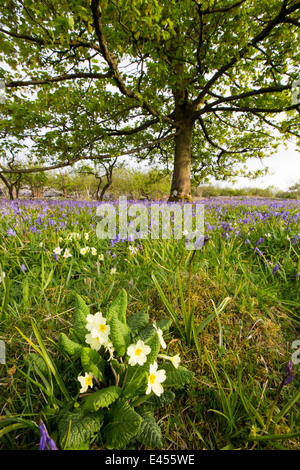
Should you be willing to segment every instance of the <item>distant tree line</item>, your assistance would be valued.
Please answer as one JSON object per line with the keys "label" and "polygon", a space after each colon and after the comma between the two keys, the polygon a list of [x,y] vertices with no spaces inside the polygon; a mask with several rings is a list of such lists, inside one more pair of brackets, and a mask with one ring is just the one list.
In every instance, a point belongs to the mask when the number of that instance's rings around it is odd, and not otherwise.
{"label": "distant tree line", "polygon": [[[68,170],[52,172],[45,172],[6,176],[0,180],[1,196],[11,199],[20,198],[66,198],[100,200],[118,197],[125,194],[129,199],[165,199],[169,196],[171,185],[171,175],[165,171],[157,169],[136,169],[121,167],[113,168],[111,164],[101,169],[83,166],[76,170]],[[266,197],[300,199],[300,181],[284,191],[271,186],[267,188],[253,187],[234,188],[230,187],[221,187],[217,184],[202,184],[192,187],[192,194],[194,198],[227,197]]]}

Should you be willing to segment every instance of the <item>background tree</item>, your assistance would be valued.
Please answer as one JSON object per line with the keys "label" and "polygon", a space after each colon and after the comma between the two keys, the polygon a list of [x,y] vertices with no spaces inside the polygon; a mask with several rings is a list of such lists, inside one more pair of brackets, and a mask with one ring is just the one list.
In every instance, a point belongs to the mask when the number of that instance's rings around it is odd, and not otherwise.
{"label": "background tree", "polygon": [[78,174],[83,175],[93,175],[98,181],[96,192],[96,197],[97,201],[102,201],[106,192],[111,185],[113,180],[113,173],[116,168],[120,168],[121,166],[117,164],[117,156],[114,159],[106,161],[104,160],[99,162],[95,160],[93,166],[87,165],[82,165],[76,170]]}
{"label": "background tree", "polygon": [[290,187],[289,186],[289,191],[298,199],[300,199],[300,179],[298,182],[294,184]]}
{"label": "background tree", "polygon": [[[61,168],[87,158],[112,158],[126,155],[170,165],[172,160],[173,172],[170,199],[189,198],[191,194],[191,174],[198,182],[211,175],[227,179],[239,174],[249,174],[246,164],[248,158],[269,155],[287,137],[299,138],[299,105],[292,101],[291,88],[299,76],[299,23],[300,2],[293,0],[264,0],[256,3],[251,0],[180,0],[133,0],[50,0],[5,0],[0,28],[0,56],[10,68],[0,74],[6,81],[7,99],[5,105],[1,105],[2,113],[1,132],[14,137],[21,134],[34,140],[33,149],[45,168]],[[35,90],[29,97],[18,93],[18,89]],[[3,167],[2,174],[12,169]]]}

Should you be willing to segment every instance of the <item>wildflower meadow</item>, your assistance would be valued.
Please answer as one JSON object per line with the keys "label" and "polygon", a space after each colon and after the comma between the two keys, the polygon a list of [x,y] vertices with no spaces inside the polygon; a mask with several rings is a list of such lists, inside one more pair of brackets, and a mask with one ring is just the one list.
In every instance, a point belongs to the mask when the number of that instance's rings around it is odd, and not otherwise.
{"label": "wildflower meadow", "polygon": [[[123,450],[278,450],[300,450],[299,416],[300,306],[300,201],[265,199],[209,199],[197,201],[203,205],[204,242],[199,249],[187,249],[188,232],[176,239],[174,218],[171,217],[170,237],[152,239],[150,223],[145,233],[138,227],[134,236],[121,237],[118,229],[115,238],[100,238],[97,234],[99,202],[92,201],[54,200],[0,200],[0,353],[0,448],[12,450],[58,449]],[[128,227],[137,219],[136,215],[128,219]],[[151,204],[143,201],[146,213]],[[108,201],[117,210],[117,201]]]}

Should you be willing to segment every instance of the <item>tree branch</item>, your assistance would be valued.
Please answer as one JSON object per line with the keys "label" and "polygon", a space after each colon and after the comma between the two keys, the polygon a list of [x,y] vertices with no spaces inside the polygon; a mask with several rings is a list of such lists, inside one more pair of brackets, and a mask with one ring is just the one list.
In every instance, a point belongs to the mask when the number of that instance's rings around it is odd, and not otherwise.
{"label": "tree branch", "polygon": [[300,9],[300,3],[298,3],[288,8],[286,8],[284,4],[279,13],[271,20],[269,22],[262,31],[255,36],[248,44],[240,49],[235,56],[230,59],[228,63],[223,65],[213,76],[207,83],[203,88],[201,93],[199,95],[194,101],[192,106],[195,111],[202,102],[206,94],[219,78],[228,70],[237,63],[239,59],[243,57],[250,47],[253,47],[267,37],[278,24],[283,23],[287,15],[296,11]]}
{"label": "tree branch", "polygon": [[41,172],[53,170],[62,168],[73,165],[78,162],[84,160],[105,160],[113,158],[119,158],[123,156],[135,154],[147,149],[155,146],[167,140],[175,138],[180,132],[180,129],[176,133],[170,134],[161,138],[155,140],[150,143],[123,152],[117,155],[110,153],[99,155],[92,156],[94,155],[84,156],[80,155],[71,160],[68,160],[68,162],[63,162],[48,166],[37,167],[31,168],[27,168],[9,169],[0,164],[0,175],[7,174],[25,174]]}
{"label": "tree branch", "polygon": [[[225,102],[228,102],[238,100],[252,96],[257,96],[262,94],[278,92],[282,92],[284,90],[291,89],[292,85],[279,85],[277,86],[265,87],[255,90],[253,90],[235,95],[224,97],[220,97],[215,101],[206,105],[203,109],[199,110],[197,114],[200,115],[205,113],[209,111],[215,106]],[[215,107],[214,110],[216,109]]]}
{"label": "tree branch", "polygon": [[248,0],[242,0],[238,2],[227,7],[212,9],[213,10],[208,9],[204,10],[203,13],[204,14],[223,13],[224,12],[230,11],[230,10],[235,8],[246,2]]}
{"label": "tree branch", "polygon": [[[121,93],[129,98],[133,99],[139,102],[142,107],[155,117],[159,117],[159,112],[155,109],[143,98],[141,94],[137,94],[132,90],[126,87],[126,85],[119,71],[118,66],[116,59],[112,56],[108,48],[104,34],[103,30],[102,21],[101,11],[99,3],[99,0],[91,0],[91,8],[93,16],[95,30],[98,40],[101,52],[109,67],[113,75],[115,82]],[[160,116],[161,119],[171,124],[172,126],[176,127],[174,121],[170,118],[166,116]]]}
{"label": "tree branch", "polygon": [[299,112],[299,104],[295,104],[284,108],[267,108],[243,107],[218,107],[211,109],[210,109],[206,112],[222,111],[243,112],[262,113],[267,113],[272,114],[284,112],[292,110],[298,110]]}
{"label": "tree branch", "polygon": [[4,84],[8,88],[12,88],[26,86],[36,85],[40,85],[57,82],[63,81],[83,78],[102,79],[110,78],[112,75],[111,71],[105,74],[86,72],[78,72],[73,74],[66,74],[50,78],[44,79],[40,79],[24,81],[14,81]]}

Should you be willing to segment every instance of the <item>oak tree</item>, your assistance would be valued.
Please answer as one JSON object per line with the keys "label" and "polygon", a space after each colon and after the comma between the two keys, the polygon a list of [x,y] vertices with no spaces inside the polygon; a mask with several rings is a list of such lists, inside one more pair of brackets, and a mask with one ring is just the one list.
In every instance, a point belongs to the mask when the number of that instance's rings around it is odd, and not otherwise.
{"label": "oak tree", "polygon": [[[170,199],[191,198],[191,180],[199,182],[212,175],[218,178],[231,178],[238,174],[251,175],[247,170],[247,158],[260,158],[271,153],[286,139],[293,138],[299,143],[299,104],[292,91],[299,78],[300,50],[300,2],[295,0],[202,0],[5,0],[0,21],[0,59],[2,63],[0,78],[6,83],[6,102],[0,105],[1,119],[0,129],[2,162],[0,169],[2,174],[13,172],[13,166],[7,167],[5,158],[11,160],[10,150],[15,143],[24,147],[30,138],[28,150],[37,160],[36,170],[62,168],[82,160],[105,159],[127,156],[158,161],[172,169],[172,183]],[[34,170],[24,167],[24,172]]]}

